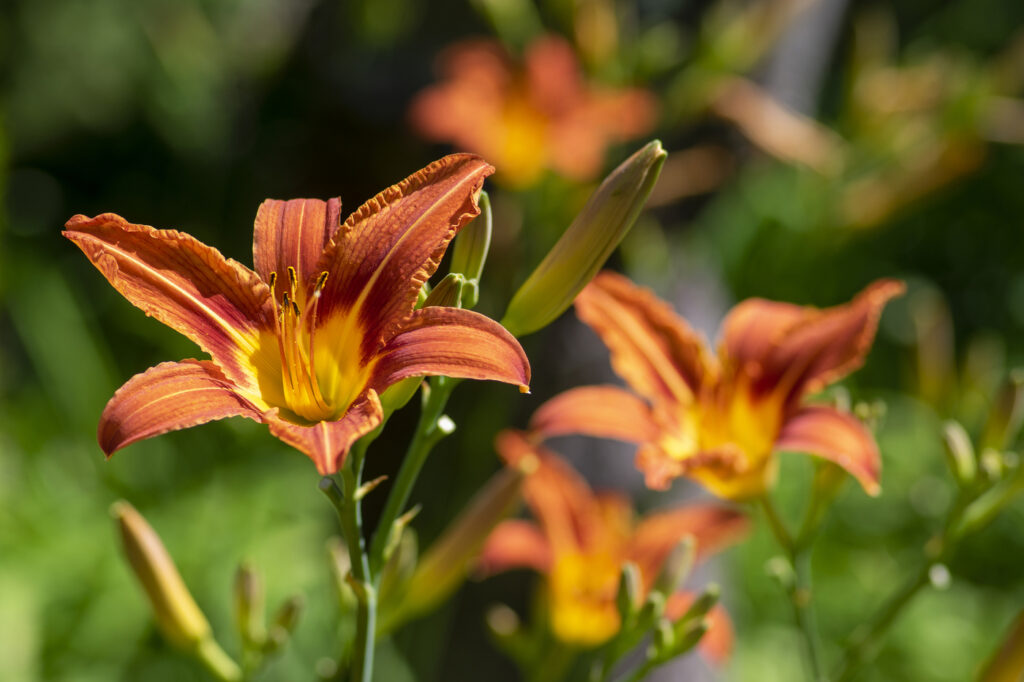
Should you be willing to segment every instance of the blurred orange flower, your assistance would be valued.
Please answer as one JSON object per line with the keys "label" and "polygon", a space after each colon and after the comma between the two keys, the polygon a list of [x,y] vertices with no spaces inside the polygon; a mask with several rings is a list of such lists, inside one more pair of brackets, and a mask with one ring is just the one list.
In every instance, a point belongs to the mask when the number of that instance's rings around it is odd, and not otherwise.
{"label": "blurred orange flower", "polygon": [[410,114],[413,126],[427,139],[450,143],[465,150],[477,152],[492,160],[499,170],[497,178],[510,185],[522,187],[534,183],[545,168],[550,168],[567,177],[580,181],[593,178],[602,168],[605,150],[610,144],[635,138],[649,131],[655,123],[656,103],[654,96],[641,89],[598,88],[585,83],[571,46],[561,38],[550,36],[537,39],[526,49],[522,65],[514,65],[499,43],[482,39],[452,45],[438,60],[443,81],[422,91],[412,103]]}
{"label": "blurred orange flower", "polygon": [[435,374],[478,379],[493,379],[523,386],[529,382],[529,364],[518,342],[498,323],[470,311],[442,306],[414,310],[419,289],[435,270],[451,238],[480,211],[476,202],[485,179],[494,169],[479,157],[463,154],[443,158],[377,195],[340,224],[340,200],[267,200],[260,206],[255,222],[253,271],[184,233],[132,224],[114,214],[69,219],[64,234],[76,243],[115,288],[137,307],[197,343],[212,359],[162,363],[130,379],[108,402],[99,423],[98,441],[107,455],[138,440],[231,416],[242,416],[268,424],[272,434],[308,455],[323,475],[337,471],[353,442],[380,425],[383,413],[379,393],[407,377]]}
{"label": "blurred orange flower", "polygon": [[804,405],[804,399],[861,366],[872,344],[883,305],[904,291],[903,282],[879,279],[848,304],[824,309],[750,298],[736,306],[724,320],[718,356],[712,355],[703,339],[663,301],[619,275],[605,271],[583,290],[575,302],[578,316],[596,332],[610,349],[612,366],[636,394],[613,386],[580,387],[554,397],[535,413],[530,427],[546,437],[577,432],[639,443],[636,466],[645,472],[648,487],[665,489],[672,478],[684,475],[694,478],[720,497],[741,500],[759,495],[772,484],[776,470],[775,450],[799,450],[833,461],[851,473],[871,495],[879,492],[880,456],[872,434],[852,415],[825,405]]}
{"label": "blurred orange flower", "polygon": [[[523,486],[524,498],[540,525],[524,520],[507,520],[494,529],[479,559],[485,574],[516,568],[531,568],[545,575],[552,631],[561,641],[594,647],[610,639],[620,628],[620,618],[615,601],[623,562],[633,562],[639,570],[644,597],[652,587],[674,547],[687,535],[693,536],[700,559],[737,540],[746,531],[747,523],[743,514],[720,505],[696,504],[655,512],[636,522],[628,499],[616,494],[595,494],[586,483],[561,457],[531,444],[524,433],[506,430],[498,436],[497,449],[506,463],[527,473]],[[722,610],[712,611],[707,653],[718,660],[728,653],[731,640],[730,628]],[[681,616],[692,598],[684,592],[669,601],[668,615]]]}

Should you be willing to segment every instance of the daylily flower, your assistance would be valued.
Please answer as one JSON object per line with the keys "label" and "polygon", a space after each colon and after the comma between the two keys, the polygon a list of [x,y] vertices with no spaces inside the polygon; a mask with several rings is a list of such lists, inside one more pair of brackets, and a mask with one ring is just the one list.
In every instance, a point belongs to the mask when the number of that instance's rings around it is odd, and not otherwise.
{"label": "daylily flower", "polygon": [[340,200],[266,200],[255,218],[254,271],[181,232],[132,224],[114,214],[69,219],[64,234],[77,244],[116,289],[137,307],[197,343],[212,359],[162,363],[132,378],[112,397],[101,418],[97,437],[107,456],[137,440],[231,416],[242,416],[268,424],[272,434],[311,457],[322,475],[339,469],[352,443],[382,423],[381,391],[406,378],[431,374],[497,380],[525,387],[529,380],[529,364],[518,342],[496,322],[470,311],[444,307],[414,309],[419,289],[435,270],[451,238],[479,212],[477,201],[484,180],[494,169],[477,156],[463,154],[444,157],[377,195],[340,224]]}
{"label": "daylily flower", "polygon": [[639,443],[636,466],[645,472],[648,487],[665,488],[673,478],[684,475],[696,479],[715,494],[732,500],[758,496],[772,484],[776,470],[775,450],[803,451],[833,461],[853,475],[870,495],[879,492],[880,456],[872,434],[852,415],[827,405],[804,404],[804,399],[861,366],[872,343],[885,302],[905,290],[902,282],[881,279],[870,285],[849,304],[823,309],[750,298],[736,306],[723,322],[718,357],[712,355],[703,339],[663,301],[619,275],[605,271],[581,292],[575,303],[578,316],[596,332],[610,349],[612,366],[636,394],[614,386],[582,387],[558,395],[535,412],[531,428],[547,437],[575,432]]}
{"label": "daylily flower", "polygon": [[[739,538],[747,527],[746,519],[740,513],[717,504],[693,504],[653,513],[636,522],[628,499],[616,494],[595,494],[586,483],[566,462],[550,451],[532,445],[525,434],[513,430],[500,433],[496,447],[506,463],[527,473],[523,488],[524,499],[540,525],[524,520],[507,520],[496,527],[486,543],[479,562],[485,574],[516,568],[531,568],[545,575],[551,630],[562,641],[583,646],[597,646],[612,637],[621,625],[615,600],[623,563],[629,561],[638,567],[641,579],[642,599],[646,597],[675,546],[687,535],[695,537],[698,559],[708,556]],[[721,610],[710,619],[721,630],[708,639],[718,647],[710,653],[726,654],[728,647],[728,625]],[[685,611],[687,596],[671,600],[669,614],[679,616]]]}
{"label": "daylily flower", "polygon": [[500,169],[498,178],[514,186],[530,186],[546,167],[575,180],[588,180],[601,170],[606,146],[642,135],[653,127],[656,105],[653,95],[640,89],[593,88],[584,81],[571,46],[561,38],[550,36],[537,39],[526,49],[522,65],[515,67],[501,46],[493,41],[475,40],[451,46],[438,61],[443,81],[422,91],[413,102],[410,113],[412,125],[427,139],[454,144],[492,159]]}

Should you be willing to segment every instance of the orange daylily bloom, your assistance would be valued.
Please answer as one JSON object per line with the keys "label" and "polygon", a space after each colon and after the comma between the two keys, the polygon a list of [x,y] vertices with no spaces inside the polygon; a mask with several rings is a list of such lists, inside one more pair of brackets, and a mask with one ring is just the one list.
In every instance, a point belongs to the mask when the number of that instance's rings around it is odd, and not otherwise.
{"label": "orange daylily bloom", "polygon": [[76,243],[116,289],[138,308],[196,342],[212,359],[162,363],[129,380],[106,405],[98,429],[99,444],[108,456],[135,441],[229,416],[242,416],[268,424],[272,434],[308,455],[323,475],[339,469],[352,443],[381,424],[383,413],[379,393],[405,378],[432,374],[497,380],[525,387],[530,377],[528,360],[518,342],[498,323],[471,311],[445,307],[414,309],[418,291],[435,270],[451,238],[480,211],[476,202],[485,179],[494,169],[477,156],[463,154],[444,157],[372,198],[341,224],[339,199],[266,200],[255,218],[254,271],[181,232],[132,224],[114,214],[69,219],[64,234]]}
{"label": "orange daylily bloom", "polygon": [[453,46],[440,56],[439,67],[443,81],[422,91],[413,102],[410,113],[412,125],[427,139],[449,143],[492,159],[500,169],[499,179],[518,187],[532,184],[546,167],[575,180],[589,180],[601,170],[606,146],[645,134],[654,126],[656,106],[654,97],[644,90],[599,88],[586,85],[571,46],[561,38],[550,36],[537,39],[526,50],[521,67],[513,66],[503,48],[495,41],[473,40]]}
{"label": "orange daylily bloom", "polygon": [[[616,494],[595,494],[586,483],[565,461],[550,451],[532,445],[524,433],[509,430],[498,435],[497,448],[505,462],[528,473],[523,485],[524,499],[540,525],[524,520],[507,520],[495,528],[481,553],[480,564],[485,574],[516,568],[531,568],[545,575],[551,626],[554,635],[565,642],[594,647],[610,639],[620,628],[620,618],[615,601],[622,565],[631,561],[639,569],[644,597],[649,592],[673,549],[687,534],[695,538],[698,559],[706,557],[738,539],[746,531],[747,521],[741,513],[716,504],[693,504],[653,513],[636,522],[628,499]],[[709,655],[717,659],[727,655],[731,629],[720,608],[711,618],[715,633],[709,633]],[[668,615],[678,617],[684,613],[691,597],[681,593],[669,601]]]}
{"label": "orange daylily bloom", "polygon": [[648,487],[665,489],[671,479],[683,475],[694,478],[720,497],[741,500],[759,495],[771,485],[776,469],[775,450],[792,450],[810,453],[837,463],[855,477],[870,495],[879,492],[880,456],[872,434],[852,415],[826,405],[804,404],[804,398],[859,368],[872,344],[883,305],[905,290],[902,282],[887,279],[874,282],[847,304],[823,309],[752,298],[737,305],[723,322],[718,357],[712,355],[703,339],[663,301],[619,275],[605,271],[582,291],[575,303],[578,316],[598,334],[611,351],[612,366],[636,394],[613,386],[583,387],[567,391],[544,404],[535,414],[530,427],[546,437],[579,432],[638,443],[637,466],[645,472]]}

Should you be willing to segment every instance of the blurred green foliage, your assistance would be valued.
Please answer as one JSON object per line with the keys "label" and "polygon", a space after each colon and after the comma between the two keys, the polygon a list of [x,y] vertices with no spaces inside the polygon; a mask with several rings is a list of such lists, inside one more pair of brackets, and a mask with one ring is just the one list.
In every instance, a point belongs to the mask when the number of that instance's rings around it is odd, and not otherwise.
{"label": "blurred green foliage", "polygon": [[[255,208],[264,197],[341,196],[349,209],[447,150],[419,142],[405,124],[410,97],[432,80],[430,64],[443,45],[491,31],[486,3],[352,0],[145,0],[14,0],[0,14],[0,334],[0,680],[199,680],[203,671],[164,644],[118,552],[108,506],[120,497],[131,501],[157,529],[227,649],[239,650],[230,627],[232,575],[242,559],[264,571],[270,605],[300,592],[308,602],[292,643],[264,679],[307,679],[321,657],[335,653],[339,624],[325,547],[336,523],[309,462],[248,422],[231,421],[146,440],[105,463],[93,437],[98,415],[118,384],[159,361],[196,356],[197,349],[128,305],[58,232],[74,213],[118,212],[132,221],[182,229],[247,263]],[[883,496],[872,500],[848,485],[827,521],[813,558],[818,614],[830,660],[843,640],[915,569],[954,492],[941,450],[942,420],[955,417],[978,435],[994,390],[1008,369],[1024,361],[1024,196],[1022,147],[991,142],[978,122],[978,90],[1020,95],[990,87],[997,59],[1024,72],[1015,33],[1024,22],[1019,0],[879,1],[870,9],[893,18],[890,34],[860,34],[860,47],[883,41],[895,68],[937,60],[951,95],[917,117],[866,119],[850,97],[857,71],[849,60],[862,7],[851,2],[830,53],[818,121],[840,135],[854,160],[837,176],[767,157],[722,120],[694,110],[668,117],[656,132],[671,153],[706,144],[725,149],[732,169],[713,190],[663,201],[626,240],[617,265],[711,330],[730,302],[753,295],[824,305],[838,303],[879,275],[907,277],[911,293],[889,310],[867,366],[845,383],[854,400],[884,400],[888,407],[878,433],[884,460]],[[1024,601],[1024,507],[1019,502],[955,554],[949,589],[926,592],[897,624],[866,680],[971,678]],[[422,540],[433,539],[498,465],[490,444],[498,428],[524,424],[529,412],[557,390],[607,375],[603,357],[577,352],[577,344],[595,342],[569,317],[524,343],[534,366],[533,396],[522,398],[496,385],[466,386],[448,410],[460,428],[432,457],[413,497],[425,506],[415,524]],[[611,53],[587,31],[574,31],[574,2],[541,1],[534,20],[575,39],[592,74],[607,82],[637,80],[668,98],[691,63],[707,69],[707,46],[727,4],[657,0],[612,6],[619,32]],[[527,609],[532,577],[516,573],[467,585],[451,603],[380,645],[379,680],[513,679],[513,670],[487,640],[482,613],[496,599]],[[783,595],[763,569],[775,550],[763,528],[718,564],[739,640],[723,679],[801,680],[800,648]],[[512,292],[581,207],[591,188],[551,176],[529,191],[493,193],[495,233],[478,309],[497,318]],[[971,143],[970,164],[864,227],[853,227],[841,209],[851,183],[873,172],[914,168],[893,139],[935,146],[952,132]],[[400,413],[370,452],[368,478],[394,471],[415,417],[415,406]],[[779,495],[784,512],[796,518],[811,470],[800,458],[784,458]],[[758,79],[760,60],[713,63]],[[366,500],[371,525],[381,504],[373,494]],[[626,147],[609,151],[607,168],[625,157]],[[666,498],[647,492],[642,504],[659,506]]]}

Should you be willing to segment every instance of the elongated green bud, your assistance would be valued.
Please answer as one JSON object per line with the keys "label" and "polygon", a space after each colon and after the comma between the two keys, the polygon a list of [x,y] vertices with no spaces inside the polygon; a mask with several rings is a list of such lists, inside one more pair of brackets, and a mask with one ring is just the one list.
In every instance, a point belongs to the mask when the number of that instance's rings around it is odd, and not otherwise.
{"label": "elongated green bud", "polygon": [[512,511],[519,499],[523,476],[518,470],[507,468],[498,472],[473,498],[451,524],[423,555],[408,584],[400,610],[402,620],[425,612],[448,597],[461,583],[488,536],[497,524]]}
{"label": "elongated green bud", "polygon": [[622,566],[619,584],[616,596],[616,604],[622,623],[627,623],[635,617],[642,604],[643,589],[642,580],[639,569],[634,562],[625,562]]}
{"label": "elongated green bud", "polygon": [[454,241],[450,272],[462,274],[466,279],[463,291],[463,307],[472,308],[476,305],[479,295],[479,284],[490,247],[493,225],[493,220],[489,198],[486,192],[481,192],[479,200],[480,215],[460,231]]}
{"label": "elongated green bud", "polygon": [[264,586],[260,575],[253,567],[247,564],[241,564],[236,572],[234,586],[234,600],[236,625],[242,640],[247,646],[260,645],[265,638]]}
{"label": "elongated green bud", "polygon": [[678,638],[683,638],[685,632],[697,622],[705,618],[712,608],[718,603],[720,596],[720,589],[717,584],[709,584],[705,589],[694,601],[683,615],[676,621],[675,625],[676,633]]}
{"label": "elongated green bud", "polygon": [[140,514],[127,501],[118,501],[111,508],[111,514],[117,521],[125,554],[133,571],[146,593],[161,631],[171,643],[192,654],[220,680],[232,681],[241,679],[242,673],[237,663],[228,656],[214,639],[209,623],[193,598],[158,535]]}
{"label": "elongated green bud", "polygon": [[693,537],[688,535],[682,538],[675,546],[664,563],[653,588],[668,597],[676,591],[692,570],[696,557],[696,543]]}
{"label": "elongated green bud", "polygon": [[977,462],[974,448],[968,435],[963,427],[957,421],[949,420],[943,425],[944,449],[949,467],[958,483],[962,485],[970,485],[975,479],[977,472]]}
{"label": "elongated green bud", "polygon": [[636,152],[613,171],[601,184],[557,243],[514,295],[501,322],[516,337],[534,332],[548,325],[570,306],[578,293],[597,273],[633,225],[654,186],[667,155],[659,141],[655,140]]}
{"label": "elongated green bud", "polygon": [[1015,369],[999,388],[981,439],[981,450],[991,448],[997,450],[1003,450],[1015,440],[1020,431],[1024,411],[1024,372],[1020,369]]}
{"label": "elongated green bud", "polygon": [[462,300],[464,288],[466,281],[465,277],[459,273],[451,273],[441,280],[431,291],[424,301],[422,307],[440,306],[449,307],[462,307]]}
{"label": "elongated green bud", "polygon": [[194,600],[159,537],[142,516],[128,502],[120,501],[112,506],[111,511],[118,524],[126,556],[132,569],[145,591],[162,632],[173,644],[190,651],[201,641],[209,637],[211,632],[210,625]]}

